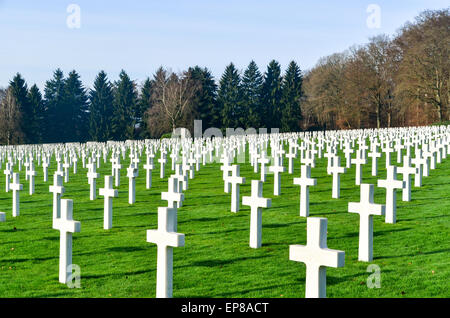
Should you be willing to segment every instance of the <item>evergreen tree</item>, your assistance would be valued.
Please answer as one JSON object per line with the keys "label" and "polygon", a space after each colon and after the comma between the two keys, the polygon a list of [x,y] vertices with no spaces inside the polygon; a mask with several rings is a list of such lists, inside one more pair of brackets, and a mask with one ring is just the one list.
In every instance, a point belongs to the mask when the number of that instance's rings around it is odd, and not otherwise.
{"label": "evergreen tree", "polygon": [[65,82],[63,72],[58,68],[54,73],[52,80],[47,81],[44,89],[45,107],[45,142],[49,142],[53,143],[62,141],[61,137],[66,129],[64,115],[64,88]]}
{"label": "evergreen tree", "polygon": [[139,127],[138,137],[143,138],[149,138],[150,136],[148,129],[148,112],[152,106],[152,102],[151,98],[152,94],[152,82],[149,77],[147,78],[141,88],[141,90],[137,104],[137,112],[136,116],[137,120],[137,124]]}
{"label": "evergreen tree", "polygon": [[247,115],[247,119],[245,124],[245,128],[252,127],[256,129],[263,126],[261,115],[261,93],[263,78],[260,72],[256,63],[252,60],[245,71],[242,80],[243,102],[243,107],[244,111]]}
{"label": "evergreen tree", "polygon": [[77,72],[74,70],[69,73],[68,77],[65,81],[64,89],[63,114],[63,120],[65,127],[63,137],[63,141],[71,141],[86,142],[88,135],[87,131],[88,129],[88,112],[89,110],[88,99],[85,88],[84,88]]}
{"label": "evergreen tree", "polygon": [[240,82],[240,75],[232,62],[226,68],[221,78],[219,85],[218,96],[218,100],[219,106],[221,110],[222,120],[222,128],[236,128],[240,125],[242,118],[242,114],[240,109],[242,102],[242,96]]}
{"label": "evergreen tree", "polygon": [[299,67],[293,60],[289,65],[284,77],[282,87],[282,106],[283,108],[281,120],[281,130],[284,132],[298,131],[300,127],[300,123],[302,119],[301,108],[301,100],[303,96],[302,86],[303,78]]}
{"label": "evergreen tree", "polygon": [[15,100],[16,107],[21,113],[21,117],[20,126],[23,133],[23,139],[25,143],[31,143],[33,139],[33,133],[31,125],[34,120],[33,114],[30,103],[28,99],[28,90],[27,85],[25,81],[22,77],[20,73],[17,73],[11,81],[10,80],[9,86],[11,89],[12,96]]}
{"label": "evergreen tree", "polygon": [[196,92],[192,102],[196,119],[202,120],[203,129],[214,127],[218,124],[218,119],[221,117],[217,105],[216,96],[217,98],[217,86],[211,73],[207,68],[200,68],[198,65],[188,70],[192,79],[196,80],[199,84],[199,88]]}
{"label": "evergreen tree", "polygon": [[264,123],[266,128],[280,128],[281,124],[281,114],[282,110],[281,106],[282,90],[282,83],[281,70],[280,66],[278,62],[273,59],[269,64],[267,70],[265,74],[264,79],[262,90],[262,97],[261,118],[265,119]]}
{"label": "evergreen tree", "polygon": [[119,75],[119,80],[115,84],[114,102],[112,124],[112,131],[114,139],[117,140],[133,139],[135,127],[135,121],[137,93],[136,92],[135,84],[123,69]]}
{"label": "evergreen tree", "polygon": [[43,98],[41,93],[38,87],[34,84],[29,90],[27,97],[30,104],[30,107],[32,111],[32,116],[33,120],[30,124],[30,131],[33,132],[30,139],[30,143],[42,143],[44,139],[44,130],[43,132],[44,124],[44,111],[45,111]]}
{"label": "evergreen tree", "polygon": [[113,106],[114,98],[112,84],[107,80],[107,75],[104,71],[100,71],[96,78],[92,89],[89,94],[89,111],[89,132],[90,138],[94,141],[99,141],[103,142],[112,139],[112,131],[111,124],[112,126]]}

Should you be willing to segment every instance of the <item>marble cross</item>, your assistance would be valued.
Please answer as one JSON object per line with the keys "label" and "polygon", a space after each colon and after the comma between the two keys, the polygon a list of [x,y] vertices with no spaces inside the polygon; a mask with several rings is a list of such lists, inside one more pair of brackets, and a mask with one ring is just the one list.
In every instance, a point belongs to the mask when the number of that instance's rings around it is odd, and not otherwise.
{"label": "marble cross", "polygon": [[171,298],[173,293],[173,247],[182,247],[185,243],[185,238],[184,234],[176,233],[177,229],[177,216],[176,218],[177,208],[159,207],[158,210],[158,230],[147,230],[147,242],[157,244],[157,271],[156,294],[156,298]]}
{"label": "marble cross", "polygon": [[161,195],[161,199],[167,201],[168,201],[168,207],[171,208],[177,208],[180,206],[179,203],[184,200],[184,194],[180,192],[178,188],[179,184],[177,177],[173,176],[170,176],[168,180],[168,191],[166,192],[162,192]]}
{"label": "marble cross", "polygon": [[378,180],[377,184],[379,188],[380,187],[386,188],[386,199],[385,222],[387,223],[396,223],[396,190],[405,188],[405,182],[397,180],[397,166],[388,166],[387,171],[387,180]]}
{"label": "marble cross", "polygon": [[233,165],[232,168],[232,175],[226,177],[226,182],[229,182],[231,185],[231,212],[235,212],[234,213],[239,211],[239,202],[240,204],[239,196],[239,192],[240,184],[241,184],[245,183],[245,179],[244,177],[240,177],[240,166],[238,165]]}
{"label": "marble cross", "polygon": [[99,189],[99,194],[100,196],[104,196],[104,229],[111,229],[112,227],[112,217],[113,213],[112,208],[112,198],[114,197],[118,197],[118,191],[117,189],[113,189],[113,177],[111,176],[105,176],[105,187]]}
{"label": "marble cross", "polygon": [[72,273],[70,269],[70,265],[72,265],[72,237],[73,233],[80,232],[81,228],[81,222],[73,220],[73,200],[63,199],[61,201],[61,217],[59,218],[53,219],[53,229],[60,230],[60,243],[59,266],[59,282],[65,284],[68,282]]}
{"label": "marble cross", "polygon": [[19,183],[19,173],[13,173],[13,183],[10,184],[10,188],[13,192],[13,207],[12,205],[13,210],[12,213],[13,217],[16,217],[20,215],[20,192],[23,188],[23,185]]}
{"label": "marble cross", "polygon": [[317,179],[311,178],[311,167],[307,165],[301,165],[301,178],[293,178],[293,183],[300,186],[300,216],[307,217],[309,216],[309,187],[317,185]]}
{"label": "marble cross", "polygon": [[282,156],[276,156],[274,165],[269,167],[269,171],[273,173],[274,175],[274,195],[276,196],[280,195],[281,189],[281,178],[280,174],[286,170],[282,165],[281,160],[282,162]]}
{"label": "marble cross", "polygon": [[252,180],[251,187],[251,196],[244,196],[242,199],[242,204],[251,207],[250,224],[250,242],[249,244],[251,248],[260,248],[262,243],[262,208],[266,208],[271,207],[271,199],[267,199],[262,197],[263,187],[263,182],[259,180]]}
{"label": "marble cross", "polygon": [[361,184],[360,189],[360,202],[357,203],[353,202],[349,202],[348,207],[348,212],[353,213],[357,213],[360,215],[359,238],[358,260],[367,262],[372,261],[373,257],[373,215],[385,215],[385,206],[380,204],[374,204],[374,184]]}
{"label": "marble cross", "polygon": [[327,218],[308,217],[307,220],[307,245],[289,245],[289,259],[298,262],[302,262],[306,264],[306,298],[326,298],[326,267],[343,267],[345,262],[345,251],[334,250],[327,248]]}
{"label": "marble cross", "polygon": [[332,198],[339,198],[340,196],[340,174],[347,172],[345,167],[340,167],[340,158],[337,156],[333,157],[335,158],[330,159],[332,162],[332,166],[327,169],[328,174],[332,174],[333,178],[332,185]]}
{"label": "marble cross", "polygon": [[54,175],[54,184],[49,187],[49,192],[53,192],[53,219],[58,218],[60,218],[61,204],[61,197],[63,193],[64,195],[65,189],[63,185],[63,184],[61,175],[60,175],[56,173]]}

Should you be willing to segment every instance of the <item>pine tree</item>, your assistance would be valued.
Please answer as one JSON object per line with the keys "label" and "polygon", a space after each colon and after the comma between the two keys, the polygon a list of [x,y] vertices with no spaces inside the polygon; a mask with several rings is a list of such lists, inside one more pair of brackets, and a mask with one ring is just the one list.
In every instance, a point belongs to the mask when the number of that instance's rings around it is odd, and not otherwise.
{"label": "pine tree", "polygon": [[11,88],[11,92],[12,96],[15,100],[16,107],[21,113],[21,119],[20,124],[21,130],[23,134],[23,141],[26,143],[31,143],[33,139],[33,133],[31,125],[34,120],[32,111],[30,103],[27,96],[28,94],[28,90],[27,85],[25,81],[22,77],[20,73],[17,73],[11,81],[10,80],[9,87]]}
{"label": "pine tree", "polygon": [[281,70],[280,66],[278,62],[273,59],[269,64],[266,72],[264,76],[264,80],[262,90],[262,97],[261,118],[265,119],[264,123],[266,128],[280,128],[281,124],[281,113],[282,83]]}
{"label": "pine tree", "polygon": [[263,126],[260,109],[261,105],[261,93],[263,78],[260,72],[256,63],[252,60],[245,71],[242,80],[243,102],[243,111],[247,114],[247,118],[245,124],[245,128],[251,127],[256,129]]}
{"label": "pine tree", "polygon": [[137,124],[139,127],[138,137],[143,138],[149,138],[150,136],[148,129],[148,113],[152,106],[152,102],[151,98],[152,94],[152,81],[148,78],[147,78],[141,88],[141,90],[136,107],[137,111],[136,118],[138,119]]}
{"label": "pine tree", "polygon": [[64,117],[64,88],[65,82],[63,72],[58,68],[54,73],[52,80],[47,81],[44,89],[45,107],[45,117],[44,121],[46,124],[44,128],[45,134],[45,142],[61,142],[62,138],[61,137],[66,129]]}
{"label": "pine tree", "polygon": [[218,102],[221,110],[222,120],[222,128],[236,128],[240,125],[242,117],[241,109],[240,109],[242,102],[242,96],[240,82],[240,75],[232,62],[226,68],[222,76],[219,84],[218,97]]}
{"label": "pine tree", "polygon": [[92,89],[89,94],[89,133],[91,140],[104,142],[113,138],[111,125],[112,125],[113,104],[114,100],[112,85],[107,79],[107,75],[104,71],[100,71],[96,78]]}
{"label": "pine tree", "polygon": [[27,97],[31,107],[33,115],[32,116],[33,120],[30,124],[30,131],[34,132],[30,137],[30,143],[42,143],[44,139],[43,129],[44,125],[44,111],[45,111],[43,98],[41,93],[38,87],[34,84],[29,90]]}
{"label": "pine tree", "polygon": [[303,96],[302,86],[303,78],[299,67],[293,60],[289,65],[284,77],[282,87],[282,106],[283,108],[281,120],[281,130],[284,132],[298,131],[300,127],[300,123],[302,119],[301,108],[301,100]]}
{"label": "pine tree", "polygon": [[137,96],[135,84],[123,69],[119,75],[119,80],[115,84],[114,102],[112,124],[112,131],[114,139],[117,140],[133,139],[135,127],[135,118],[134,118]]}
{"label": "pine tree", "polygon": [[65,141],[72,141],[85,142],[88,136],[87,132],[88,128],[88,110],[89,112],[88,98],[84,87],[77,72],[74,70],[69,73],[68,77],[65,81],[64,89],[63,114],[63,119],[66,128],[63,135]]}
{"label": "pine tree", "polygon": [[201,68],[198,66],[189,69],[190,76],[199,83],[199,88],[196,92],[192,102],[194,110],[195,118],[202,121],[202,125],[203,129],[214,127],[221,116],[218,114],[219,110],[217,106],[217,86],[211,73],[207,68]]}

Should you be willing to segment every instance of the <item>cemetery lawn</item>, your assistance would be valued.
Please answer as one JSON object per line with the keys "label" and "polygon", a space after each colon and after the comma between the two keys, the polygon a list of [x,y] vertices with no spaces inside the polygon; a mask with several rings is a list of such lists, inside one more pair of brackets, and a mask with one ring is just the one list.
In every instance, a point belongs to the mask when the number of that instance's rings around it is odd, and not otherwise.
{"label": "cemetery lawn", "polygon": [[[36,192],[30,197],[23,167],[19,177],[24,189],[20,194],[20,217],[12,218],[12,192],[5,193],[5,175],[0,173],[0,211],[6,212],[6,222],[0,223],[0,297],[156,297],[156,244],[146,243],[146,229],[157,229],[157,207],[167,205],[161,198],[160,193],[167,190],[167,177],[171,174],[169,157],[164,180],[159,179],[158,153],[155,159],[152,189],[145,189],[144,153],[136,182],[136,204],[128,205],[128,179],[125,174],[128,160],[122,160],[121,181],[118,198],[113,198],[113,229],[103,230],[103,197],[98,196],[98,189],[104,187],[104,175],[111,175],[111,164],[101,162],[100,177],[97,181],[97,200],[90,201],[86,172],[79,160],[76,176],[70,168],[70,182],[64,184],[66,190],[63,198],[74,200],[74,219],[81,222],[81,232],[73,234],[73,263],[79,265],[81,270],[81,288],[70,288],[58,282],[59,242],[59,231],[52,229],[52,195],[49,191],[56,165],[53,157],[49,170],[49,182],[43,183],[42,167],[37,165]],[[283,159],[286,172],[281,175],[281,196],[273,197],[273,175],[268,175],[264,186],[263,197],[272,198],[272,208],[263,209],[262,249],[249,248],[250,207],[241,205],[239,213],[230,213],[230,195],[223,191],[222,172],[218,163],[201,166],[194,179],[190,179],[183,206],[178,209],[178,233],[185,233],[185,247],[174,248],[174,297],[280,297],[303,298],[305,294],[305,264],[289,261],[289,244],[306,244],[306,219],[299,216],[299,187],[293,184],[293,178],[301,176],[299,160],[295,160],[294,175],[287,174],[287,159]],[[316,168],[312,168],[312,177],[317,179],[317,186],[310,188],[310,216],[328,218],[328,248],[345,251],[345,267],[327,269],[327,297],[450,297],[449,279],[450,275],[450,156],[424,177],[422,188],[412,187],[412,202],[401,201],[401,191],[397,192],[397,224],[386,224],[382,216],[374,216],[374,261],[367,263],[358,261],[359,214],[347,213],[348,202],[359,202],[359,187],[354,184],[355,166],[341,176],[341,199],[331,199],[332,176],[326,174],[326,159],[316,159]],[[250,163],[241,164],[241,176],[246,177],[246,183],[241,185],[240,198],[250,195],[251,179],[259,179],[260,173],[254,174]],[[375,264],[380,267],[381,288],[368,288],[367,281],[372,272],[367,272],[368,264]],[[363,182],[375,184],[377,177],[371,177],[371,158],[363,168]],[[375,203],[385,204],[385,189],[375,187]],[[386,178],[384,153],[379,162],[379,179]],[[341,151],[341,165],[345,162]],[[396,164],[395,153],[391,163]]]}

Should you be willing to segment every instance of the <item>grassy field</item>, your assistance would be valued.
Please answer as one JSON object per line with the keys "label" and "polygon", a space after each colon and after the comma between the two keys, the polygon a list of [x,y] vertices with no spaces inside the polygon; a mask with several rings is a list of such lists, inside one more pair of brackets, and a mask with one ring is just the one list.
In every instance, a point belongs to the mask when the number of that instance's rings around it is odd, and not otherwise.
{"label": "grassy field", "polygon": [[[70,173],[70,182],[65,185],[66,192],[62,198],[74,200],[74,219],[81,222],[81,232],[73,235],[73,263],[81,267],[81,288],[70,289],[58,282],[59,231],[52,229],[52,195],[49,190],[55,165],[53,160],[49,172],[49,182],[43,183],[42,168],[37,166],[36,193],[30,197],[23,167],[20,176],[24,189],[21,193],[20,217],[12,218],[12,192],[4,192],[5,175],[0,175],[0,211],[6,212],[7,221],[0,224],[0,297],[155,297],[156,283],[156,245],[146,242],[146,229],[157,229],[157,207],[168,205],[160,199],[160,193],[167,190],[167,178],[170,174],[170,163],[166,167],[166,179],[159,179],[159,164],[155,161],[152,189],[145,189],[145,170],[140,166],[135,205],[128,205],[128,182],[126,170],[122,169],[118,198],[113,199],[113,230],[103,230],[103,197],[90,201],[86,172],[79,161],[78,174]],[[273,175],[269,175],[264,185],[263,197],[272,198],[272,208],[263,209],[263,246],[259,249],[249,248],[249,207],[245,206],[236,214],[230,212],[230,195],[223,192],[222,172],[216,163],[203,166],[189,182],[184,204],[178,211],[178,233],[185,233],[185,247],[174,248],[174,297],[305,297],[305,264],[289,261],[289,244],[306,244],[306,219],[299,216],[299,187],[293,184],[293,178],[300,176],[300,164],[296,159],[294,174],[282,173],[281,196],[273,197]],[[450,195],[450,156],[426,177],[421,188],[412,188],[412,202],[402,202],[400,190],[397,195],[397,224],[385,224],[384,217],[374,216],[374,261],[369,263],[358,262],[359,215],[347,212],[348,202],[359,202],[359,187],[354,184],[355,167],[350,168],[341,178],[341,199],[331,199],[331,176],[326,174],[326,159],[317,159],[311,176],[317,179],[317,186],[310,188],[310,216],[328,218],[328,248],[345,250],[345,268],[327,268],[327,297],[449,297],[450,257],[449,227]],[[250,195],[250,180],[260,178],[248,163],[241,165],[241,174],[247,181],[241,187],[241,196]],[[368,288],[366,282],[370,274],[367,270],[368,264],[377,264],[381,270],[381,288]],[[104,186],[104,176],[112,174],[109,161],[97,171],[102,175],[97,181],[97,190]],[[363,182],[376,184],[376,178],[371,176],[371,158],[363,170]],[[383,188],[375,188],[375,202],[385,204],[385,192]],[[384,157],[379,160],[379,178],[385,178]],[[122,161],[122,167],[126,168],[129,161]],[[391,162],[396,165],[396,155]],[[287,159],[283,163],[287,170]]]}

